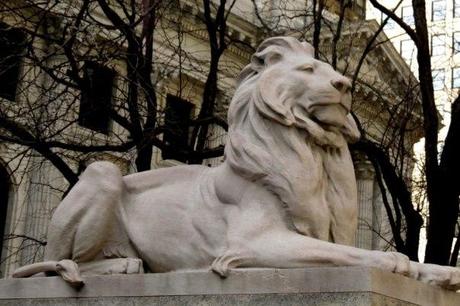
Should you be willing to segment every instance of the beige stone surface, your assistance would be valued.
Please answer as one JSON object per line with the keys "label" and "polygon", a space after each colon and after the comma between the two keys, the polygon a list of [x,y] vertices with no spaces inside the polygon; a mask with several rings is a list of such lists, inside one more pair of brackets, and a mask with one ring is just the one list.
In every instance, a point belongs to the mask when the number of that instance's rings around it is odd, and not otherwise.
{"label": "beige stone surface", "polygon": [[460,294],[434,287],[409,278],[375,269],[360,267],[318,267],[305,269],[240,269],[232,270],[228,278],[224,279],[213,273],[206,271],[177,272],[137,275],[92,276],[86,279],[86,285],[78,292],[58,277],[0,280],[0,305],[159,305],[286,305],[424,305],[449,306],[460,305]]}

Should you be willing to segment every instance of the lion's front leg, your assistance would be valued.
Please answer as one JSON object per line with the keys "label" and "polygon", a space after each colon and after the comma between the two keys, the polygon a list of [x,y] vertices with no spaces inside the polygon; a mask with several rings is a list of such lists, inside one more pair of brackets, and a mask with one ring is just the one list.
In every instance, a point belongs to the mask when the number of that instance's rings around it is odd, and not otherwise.
{"label": "lion's front leg", "polygon": [[296,268],[318,266],[361,266],[374,267],[387,271],[405,275],[410,275],[410,262],[407,256],[399,253],[392,252],[370,251],[323,241],[315,239],[291,232],[285,231],[270,231],[250,241],[238,243],[229,246],[228,250],[214,261],[212,266],[212,270],[222,276],[226,276],[229,269],[239,267],[262,267],[285,268]]}

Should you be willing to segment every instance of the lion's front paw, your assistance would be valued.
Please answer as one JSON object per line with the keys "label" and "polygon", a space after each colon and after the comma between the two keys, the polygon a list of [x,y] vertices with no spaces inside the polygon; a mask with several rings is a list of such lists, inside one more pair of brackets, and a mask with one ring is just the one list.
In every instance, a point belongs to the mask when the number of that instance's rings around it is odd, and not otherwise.
{"label": "lion's front paw", "polygon": [[393,272],[396,273],[408,276],[410,272],[410,262],[409,257],[403,254],[396,252],[389,252],[389,254],[393,256],[395,264]]}
{"label": "lion's front paw", "polygon": [[224,255],[219,257],[214,260],[211,266],[211,270],[216,273],[223,278],[227,277],[229,273],[229,265],[231,261],[231,260],[228,256]]}
{"label": "lion's front paw", "polygon": [[211,270],[216,273],[220,275],[223,279],[227,277],[229,273],[231,268],[235,268],[241,265],[242,261],[242,257],[236,255],[232,253],[227,253],[223,255],[216,258],[213,262],[211,266]]}
{"label": "lion's front paw", "polygon": [[443,266],[431,264],[423,264],[415,262],[411,262],[411,277],[426,283],[438,286],[450,290],[460,290],[460,269],[455,267]]}
{"label": "lion's front paw", "polygon": [[143,265],[143,261],[141,259],[137,258],[126,258],[126,274],[140,274],[144,273]]}

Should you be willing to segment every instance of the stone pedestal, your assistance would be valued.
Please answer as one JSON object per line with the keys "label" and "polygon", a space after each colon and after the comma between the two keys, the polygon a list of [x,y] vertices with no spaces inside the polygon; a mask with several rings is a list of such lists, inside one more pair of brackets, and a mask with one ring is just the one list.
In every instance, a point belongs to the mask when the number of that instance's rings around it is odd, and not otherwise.
{"label": "stone pedestal", "polygon": [[450,292],[401,276],[374,269],[358,267],[330,267],[326,268],[290,269],[234,269],[226,280],[210,272],[195,271],[157,274],[97,276],[86,278],[86,285],[79,291],[74,290],[58,277],[0,280],[0,305],[212,305],[383,305],[460,305],[460,293]]}

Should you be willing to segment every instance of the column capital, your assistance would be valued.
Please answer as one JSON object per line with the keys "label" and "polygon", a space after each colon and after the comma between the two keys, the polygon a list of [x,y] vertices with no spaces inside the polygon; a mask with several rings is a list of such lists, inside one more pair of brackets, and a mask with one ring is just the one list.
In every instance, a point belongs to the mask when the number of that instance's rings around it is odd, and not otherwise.
{"label": "column capital", "polygon": [[372,164],[364,154],[360,152],[353,152],[353,161],[355,169],[356,179],[359,180],[373,180],[375,176],[375,170]]}

